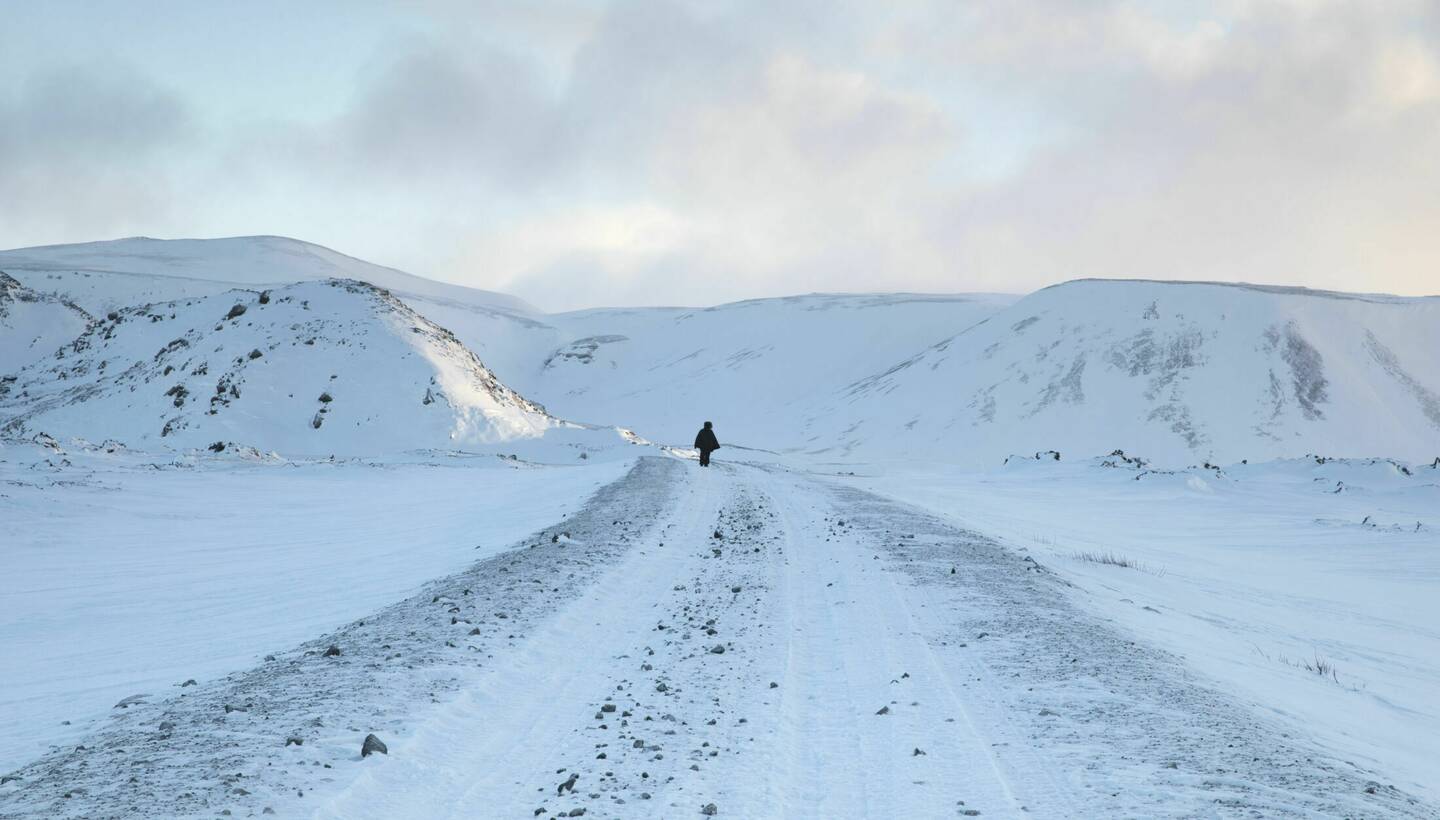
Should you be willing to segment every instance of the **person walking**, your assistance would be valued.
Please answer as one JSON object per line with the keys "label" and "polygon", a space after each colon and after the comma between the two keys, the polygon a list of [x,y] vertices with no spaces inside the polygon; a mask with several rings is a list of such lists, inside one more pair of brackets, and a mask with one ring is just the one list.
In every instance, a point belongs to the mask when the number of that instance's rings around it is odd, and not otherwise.
{"label": "person walking", "polygon": [[713,430],[712,422],[706,420],[703,427],[697,434],[693,447],[698,450],[700,455],[699,462],[701,467],[708,467],[710,463],[710,454],[721,447]]}

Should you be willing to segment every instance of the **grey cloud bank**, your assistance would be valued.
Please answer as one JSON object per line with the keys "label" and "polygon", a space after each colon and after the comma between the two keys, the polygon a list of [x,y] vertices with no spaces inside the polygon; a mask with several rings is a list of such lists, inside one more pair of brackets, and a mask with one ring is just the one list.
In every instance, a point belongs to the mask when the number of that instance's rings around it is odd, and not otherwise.
{"label": "grey cloud bank", "polygon": [[[207,28],[168,29],[167,3],[139,7],[124,36],[150,42],[106,45],[105,5],[55,3],[21,23],[66,27],[97,49],[25,52],[0,65],[16,82],[0,86],[0,247],[113,237],[290,234],[428,276],[514,293],[551,309],[622,303],[694,303],[813,290],[1026,290],[1078,276],[1231,279],[1401,293],[1440,293],[1440,79],[1440,10],[1428,3],[1331,0],[1162,4],[1029,0],[1002,4],[708,4],[641,2],[342,6],[294,20],[263,2],[244,21],[247,34],[289,24],[287,37],[310,45],[267,50],[264,68],[245,66],[220,9]],[[182,39],[196,76],[164,57]]]}

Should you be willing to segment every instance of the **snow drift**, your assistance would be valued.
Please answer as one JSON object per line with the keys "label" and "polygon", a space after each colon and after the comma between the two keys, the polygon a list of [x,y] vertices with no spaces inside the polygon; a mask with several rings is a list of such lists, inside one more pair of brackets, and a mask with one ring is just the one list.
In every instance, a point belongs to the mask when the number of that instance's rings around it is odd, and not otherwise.
{"label": "snow drift", "polygon": [[474,446],[538,437],[561,423],[506,386],[451,334],[413,311],[385,290],[351,279],[297,284],[270,291],[241,291],[113,311],[47,360],[22,368],[0,398],[0,432],[11,437],[44,432],[61,438],[114,439],[134,447],[194,448],[232,442],[296,454],[364,454],[420,448]]}

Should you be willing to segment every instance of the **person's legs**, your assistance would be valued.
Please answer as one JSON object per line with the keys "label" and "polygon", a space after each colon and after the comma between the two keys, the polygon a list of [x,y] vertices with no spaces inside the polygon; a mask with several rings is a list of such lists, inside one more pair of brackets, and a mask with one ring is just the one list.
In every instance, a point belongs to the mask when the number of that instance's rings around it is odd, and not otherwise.
{"label": "person's legs", "polygon": [[709,461],[710,451],[703,449],[700,452],[700,466],[709,466]]}

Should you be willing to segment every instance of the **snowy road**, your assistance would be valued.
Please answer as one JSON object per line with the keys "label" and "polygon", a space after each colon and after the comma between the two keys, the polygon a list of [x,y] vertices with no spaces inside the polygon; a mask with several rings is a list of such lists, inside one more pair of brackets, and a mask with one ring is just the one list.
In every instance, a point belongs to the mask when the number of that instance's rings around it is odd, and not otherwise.
{"label": "snowy road", "polygon": [[[79,748],[57,752],[17,772],[21,779],[0,787],[2,817],[275,815],[331,818],[646,817],[1435,817],[1440,810],[1384,785],[1382,779],[1320,753],[1311,741],[1216,690],[1194,669],[1081,609],[1062,581],[1035,562],[915,508],[776,468],[723,464],[707,471],[670,459],[647,459],[565,521],[371,616],[185,696],[124,710]],[[360,758],[360,740],[372,731],[386,741],[389,754]]]}

